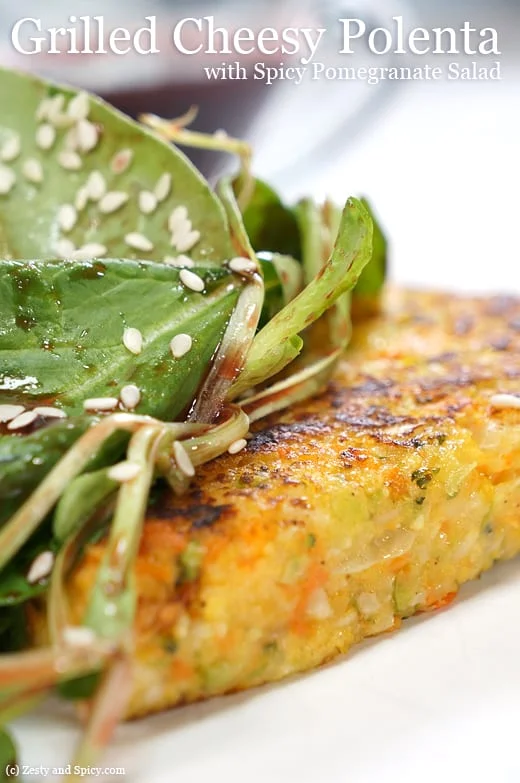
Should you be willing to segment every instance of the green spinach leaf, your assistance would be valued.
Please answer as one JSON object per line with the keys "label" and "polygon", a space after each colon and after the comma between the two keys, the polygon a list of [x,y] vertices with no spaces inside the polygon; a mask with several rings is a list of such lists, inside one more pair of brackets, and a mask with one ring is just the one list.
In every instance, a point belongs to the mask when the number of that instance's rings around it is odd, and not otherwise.
{"label": "green spinach leaf", "polygon": [[388,242],[379,222],[376,218],[373,209],[365,197],[361,201],[371,216],[373,224],[373,248],[372,257],[369,263],[362,272],[354,291],[354,296],[373,297],[381,293],[386,279],[388,263]]}
{"label": "green spinach leaf", "polygon": [[247,206],[243,212],[243,221],[253,247],[257,252],[266,251],[294,257],[292,258],[301,259],[301,240],[296,218],[292,210],[285,206],[280,198],[273,188],[257,178],[254,183],[254,190]]}
{"label": "green spinach leaf", "polygon": [[[190,401],[221,337],[237,298],[238,287],[234,278],[222,268],[198,270],[205,284],[205,293],[197,293],[186,288],[179,278],[179,269],[161,264],[112,259],[103,261],[70,263],[58,261],[25,262],[0,260],[0,389],[25,403],[56,405],[71,415],[82,414],[84,399],[95,397],[118,397],[122,386],[135,383],[142,392],[138,411],[168,420],[179,414]],[[169,342],[179,333],[187,333],[193,340],[192,348],[183,358],[173,358]],[[127,328],[137,329],[142,337],[142,351],[136,355],[124,345],[123,338]]]}
{"label": "green spinach leaf", "polygon": [[[233,255],[224,211],[208,184],[183,154],[156,135],[95,97],[47,82],[23,73],[0,68],[0,145],[5,152],[1,169],[0,220],[0,258],[46,258],[69,257],[72,250],[93,247],[90,257],[104,256],[158,260],[186,252],[199,262],[219,264]],[[191,249],[183,250],[172,243],[172,212],[177,208],[185,210],[193,231],[201,233]]]}

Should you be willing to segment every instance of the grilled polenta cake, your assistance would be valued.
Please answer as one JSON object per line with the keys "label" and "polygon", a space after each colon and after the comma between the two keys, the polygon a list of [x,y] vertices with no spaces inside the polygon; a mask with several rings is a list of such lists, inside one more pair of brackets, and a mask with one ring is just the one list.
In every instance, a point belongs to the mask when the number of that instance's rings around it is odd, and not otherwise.
{"label": "grilled polenta cake", "polygon": [[[357,326],[354,341],[326,393],[258,424],[244,452],[219,458],[200,469],[188,494],[179,499],[165,489],[150,504],[137,564],[138,604],[133,689],[129,717],[278,679],[318,665],[342,653],[363,638],[399,628],[402,620],[417,612],[440,608],[454,599],[459,586],[520,549],[520,399],[510,395],[520,392],[520,300],[509,298],[461,298],[441,294],[388,291],[380,314]],[[82,618],[104,547],[102,542],[89,548],[69,584],[70,607],[77,622]]]}

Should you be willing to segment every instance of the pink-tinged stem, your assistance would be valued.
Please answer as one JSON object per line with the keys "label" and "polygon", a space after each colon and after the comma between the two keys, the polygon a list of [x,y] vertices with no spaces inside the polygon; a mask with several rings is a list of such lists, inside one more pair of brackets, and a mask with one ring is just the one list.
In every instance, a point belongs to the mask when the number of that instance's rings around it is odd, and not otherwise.
{"label": "pink-tinged stem", "polygon": [[104,640],[96,640],[87,646],[57,646],[0,656],[0,702],[11,698],[14,692],[50,687],[63,680],[78,677],[96,670],[104,665],[114,652],[114,645]]}
{"label": "pink-tinged stem", "polygon": [[[78,767],[88,767],[94,764],[110,741],[118,724],[124,715],[130,697],[132,681],[131,673],[131,660],[128,654],[122,652],[116,656],[109,669],[105,673],[92,704],[87,726],[76,751],[72,768]],[[73,774],[66,779],[70,783],[74,783],[81,778]]]}

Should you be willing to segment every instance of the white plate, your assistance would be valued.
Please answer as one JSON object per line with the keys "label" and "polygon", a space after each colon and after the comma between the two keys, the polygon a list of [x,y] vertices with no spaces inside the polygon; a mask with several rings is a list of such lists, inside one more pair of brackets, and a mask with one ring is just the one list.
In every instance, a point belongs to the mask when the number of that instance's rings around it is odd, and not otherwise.
{"label": "white plate", "polygon": [[[463,588],[459,598],[448,610],[405,622],[401,630],[356,647],[350,655],[322,669],[272,686],[178,710],[124,727],[102,763],[126,768],[125,783],[205,783],[221,779],[227,783],[322,783],[465,783],[517,783],[520,779],[520,762],[517,748],[520,693],[520,572],[517,562],[498,566],[479,581]],[[519,157],[518,81],[507,82],[454,92],[437,86],[428,91],[413,91],[334,166],[307,173],[307,187],[332,191],[336,197],[361,190],[371,195],[392,230],[397,280],[438,287],[520,291],[520,272],[518,207]],[[77,731],[61,705],[51,705],[18,722],[16,729],[27,764],[53,766],[67,763]],[[303,189],[300,183],[281,183],[292,196]]]}

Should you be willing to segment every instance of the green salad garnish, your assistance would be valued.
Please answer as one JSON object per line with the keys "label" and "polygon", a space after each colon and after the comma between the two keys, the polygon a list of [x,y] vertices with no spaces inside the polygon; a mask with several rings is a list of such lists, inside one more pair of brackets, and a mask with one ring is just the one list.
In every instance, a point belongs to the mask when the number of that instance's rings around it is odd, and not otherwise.
{"label": "green salad garnish", "polygon": [[[136,597],[133,569],[150,492],[156,481],[166,481],[177,495],[186,491],[198,465],[239,448],[252,422],[323,389],[351,336],[351,296],[378,296],[385,277],[386,244],[364,201],[350,197],[343,210],[305,200],[292,208],[251,172],[251,150],[238,140],[194,133],[186,128],[188,117],[170,121],[148,116],[135,123],[93,96],[9,70],[0,70],[0,431],[0,712],[3,724],[55,687],[67,698],[91,698],[90,718],[74,763],[90,765],[126,708]],[[109,540],[82,626],[69,626],[64,584],[84,545],[104,534]],[[189,144],[238,153],[242,164],[235,178],[222,180],[214,191],[175,145]],[[25,630],[25,604],[36,599],[47,603],[49,647],[31,649]],[[12,761],[14,749],[6,733],[0,746],[0,767]],[[320,340],[312,340],[316,322],[320,323]]]}

